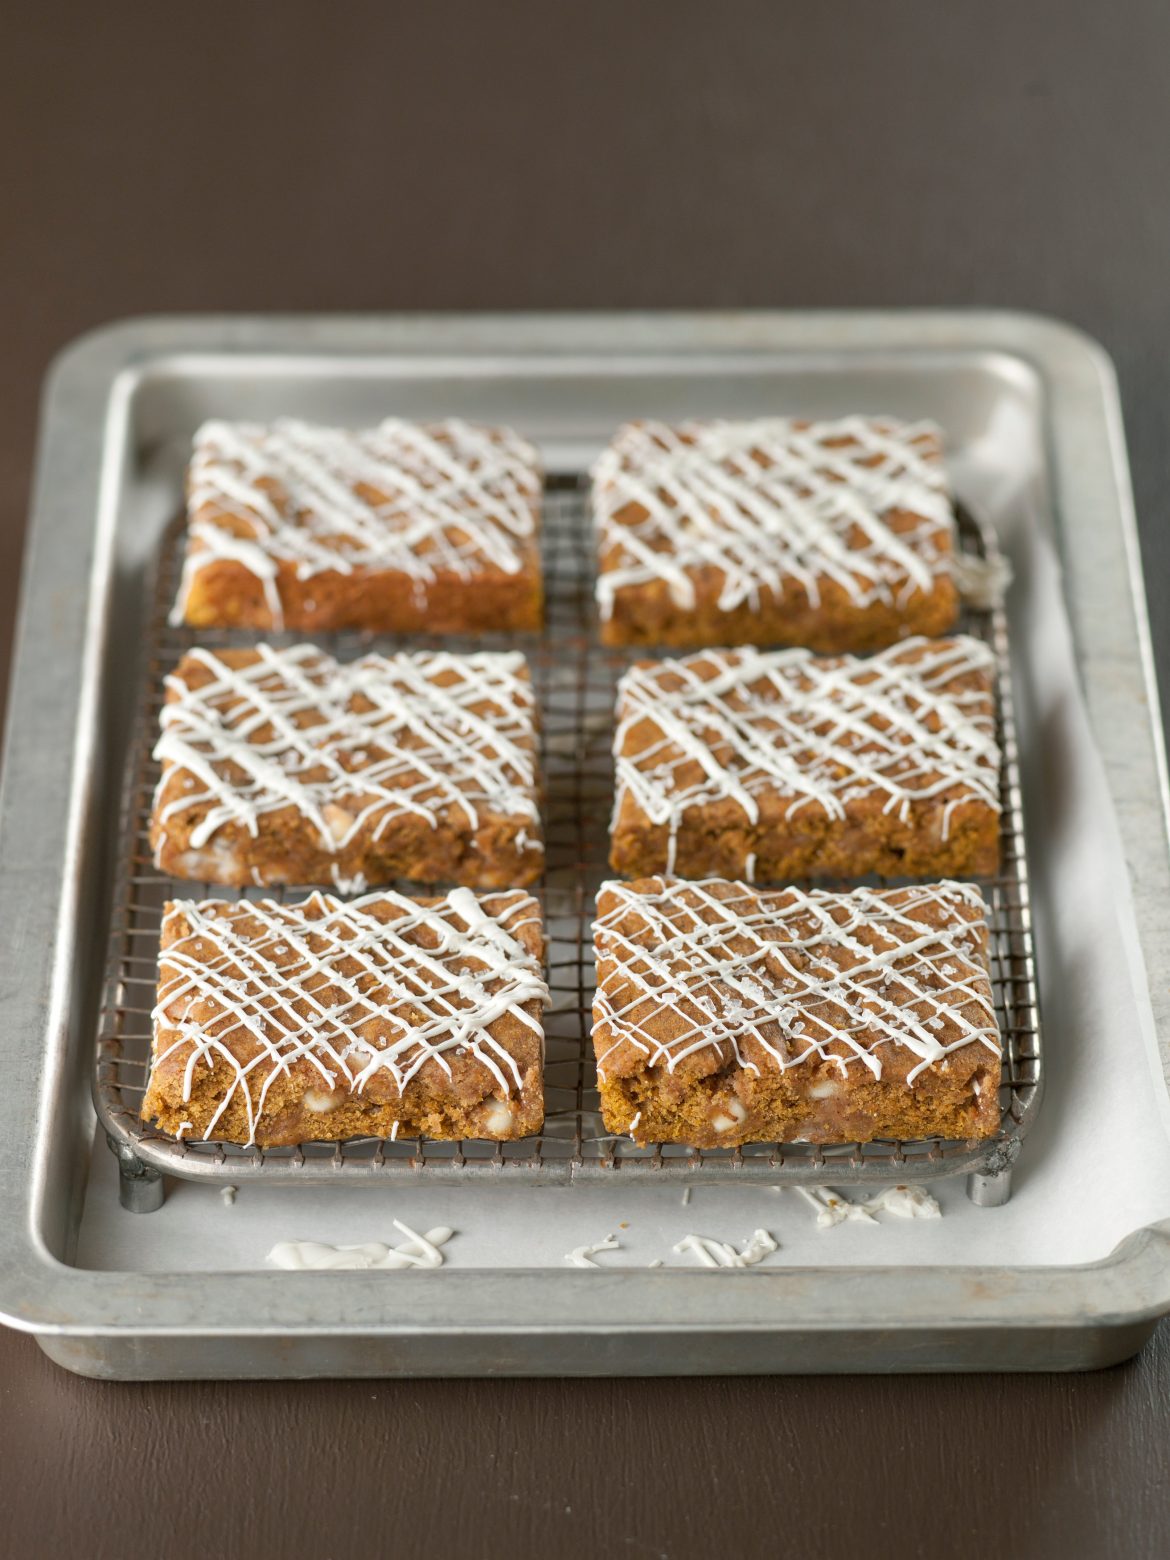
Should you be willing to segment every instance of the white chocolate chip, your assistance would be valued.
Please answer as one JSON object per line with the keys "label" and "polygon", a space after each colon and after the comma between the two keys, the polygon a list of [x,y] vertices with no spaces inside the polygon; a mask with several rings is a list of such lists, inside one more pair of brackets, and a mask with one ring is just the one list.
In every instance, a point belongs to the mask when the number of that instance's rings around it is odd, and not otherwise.
{"label": "white chocolate chip", "polygon": [[510,1103],[498,1100],[491,1100],[488,1104],[483,1117],[483,1125],[486,1132],[493,1135],[501,1135],[511,1130],[515,1119],[514,1109]]}
{"label": "white chocolate chip", "polygon": [[[210,847],[205,849],[189,848],[177,853],[168,869],[180,876],[214,882],[232,883],[243,871],[243,862],[240,854],[229,848]],[[209,910],[205,913],[210,917],[214,914]]]}
{"label": "white chocolate chip", "polygon": [[343,1097],[342,1092],[335,1092],[327,1093],[321,1090],[310,1089],[302,1096],[302,1101],[308,1110],[317,1113],[326,1113],[331,1111],[341,1104]]}
{"label": "white chocolate chip", "polygon": [[824,1080],[809,1087],[807,1094],[810,1099],[823,1099],[832,1097],[840,1093],[840,1084],[831,1080]]}
{"label": "white chocolate chip", "polygon": [[737,1098],[733,1098],[728,1102],[727,1113],[721,1112],[711,1117],[711,1123],[714,1129],[719,1132],[725,1132],[744,1122],[747,1118],[748,1113],[746,1107]]}
{"label": "white chocolate chip", "polygon": [[322,811],[330,833],[335,843],[340,843],[345,837],[354,824],[353,814],[333,803],[327,803]]}
{"label": "white chocolate chip", "polygon": [[355,1074],[365,1069],[378,1054],[377,1049],[358,1035],[354,1040],[345,1055],[344,1059],[351,1073]]}

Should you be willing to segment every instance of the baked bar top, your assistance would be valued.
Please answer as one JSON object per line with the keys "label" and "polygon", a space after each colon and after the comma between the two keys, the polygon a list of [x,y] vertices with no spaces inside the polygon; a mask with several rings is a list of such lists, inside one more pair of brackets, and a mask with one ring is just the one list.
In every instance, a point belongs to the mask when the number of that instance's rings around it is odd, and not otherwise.
{"label": "baked bar top", "polygon": [[833,820],[844,819],[851,801],[878,796],[885,810],[907,819],[913,803],[927,801],[943,807],[943,840],[953,810],[972,801],[998,812],[1000,757],[995,735],[994,658],[989,647],[969,636],[940,639],[910,638],[872,657],[816,657],[806,650],[711,650],[676,659],[638,663],[620,679],[616,744],[615,824],[631,799],[650,823],[670,825],[672,846],[685,814],[729,799],[739,804],[750,823],[759,822],[761,798],[782,798],[784,821],[811,807]]}
{"label": "baked bar top", "polygon": [[696,606],[695,574],[715,570],[722,577],[717,606],[724,611],[758,603],[761,587],[779,595],[795,585],[816,608],[821,584],[832,580],[858,609],[879,603],[898,606],[915,591],[930,592],[937,578],[950,575],[954,524],[938,429],[932,424],[853,416],[821,423],[772,417],[752,421],[632,422],[622,428],[594,466],[594,506],[600,529],[601,567],[597,590],[603,618],[612,612],[615,592],[652,581],[664,581],[676,605],[685,610]]}
{"label": "baked bar top", "polygon": [[855,1076],[912,1084],[923,1070],[970,1045],[1001,1054],[988,971],[988,933],[983,898],[976,887],[952,882],[884,890],[860,889],[844,894],[796,889],[763,891],[723,880],[689,883],[661,877],[602,885],[594,924],[599,986],[593,1012],[598,1074],[625,1076],[655,1067],[694,1078],[731,1064],[755,1073],[795,1068],[803,1062],[831,1062],[846,1081]]}
{"label": "baked bar top", "polygon": [[325,571],[394,571],[428,583],[442,572],[469,579],[492,572],[514,575],[534,562],[542,478],[537,450],[512,430],[453,420],[422,424],[391,417],[372,429],[353,431],[282,419],[269,425],[210,421],[197,430],[188,477],[189,546],[179,611],[194,573],[215,560],[240,563],[263,582],[276,623],[281,606],[275,588],[275,563],[293,563],[301,580]]}
{"label": "baked bar top", "polygon": [[337,853],[359,836],[378,835],[398,816],[422,817],[433,828],[452,821],[474,831],[484,814],[529,824],[538,841],[536,704],[526,661],[520,653],[406,652],[342,663],[310,644],[281,649],[262,644],[253,649],[190,651],[169,678],[155,757],[164,765],[155,800],[156,830],[164,832],[174,814],[199,815],[188,842],[198,849],[226,825],[241,826],[253,835],[292,815],[309,827],[323,849]]}
{"label": "baked bar top", "polygon": [[543,1048],[541,1010],[550,1001],[542,971],[543,937],[538,903],[523,891],[478,895],[459,887],[443,898],[413,899],[388,891],[345,902],[318,892],[301,903],[189,901],[167,903],[163,920],[151,1087],[157,1091],[159,1075],[183,1074],[186,1098],[203,1070],[227,1070],[216,1110],[203,1134],[209,1138],[232,1102],[244,1102],[253,1135],[271,1086],[291,1077],[326,1094],[340,1088],[360,1094],[379,1074],[391,1080],[398,1095],[427,1067],[437,1068],[457,1087],[460,1073],[483,1072],[485,1086],[505,1096],[516,1095]]}

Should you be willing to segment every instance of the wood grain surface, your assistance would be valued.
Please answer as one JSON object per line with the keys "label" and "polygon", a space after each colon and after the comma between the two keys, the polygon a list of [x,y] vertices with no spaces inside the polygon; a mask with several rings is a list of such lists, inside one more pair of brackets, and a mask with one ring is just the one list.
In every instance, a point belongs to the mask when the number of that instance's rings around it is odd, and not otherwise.
{"label": "wood grain surface", "polygon": [[[0,59],[0,278],[0,590],[7,637],[26,508],[39,383],[52,354],[79,331],[120,316],[162,310],[965,304],[1033,308],[1068,318],[1100,338],[1120,366],[1159,663],[1170,688],[1170,526],[1170,197],[1170,6],[1018,0],[857,4],[710,3],[341,5],[80,6],[47,2],[10,15]],[[1165,1329],[1134,1364],[1085,1377],[106,1386],[68,1377],[18,1334],[0,1333],[0,1553],[6,1556],[385,1556],[669,1556],[1132,1557],[1170,1553],[1170,1350]]]}

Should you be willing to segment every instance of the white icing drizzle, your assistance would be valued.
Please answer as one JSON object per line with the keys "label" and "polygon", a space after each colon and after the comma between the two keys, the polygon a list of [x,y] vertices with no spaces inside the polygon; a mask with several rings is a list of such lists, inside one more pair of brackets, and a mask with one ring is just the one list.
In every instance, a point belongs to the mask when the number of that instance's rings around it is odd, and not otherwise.
{"label": "white icing drizzle", "polygon": [[[517,822],[526,833],[526,848],[539,849],[535,700],[526,660],[518,653],[452,654],[444,651],[372,655],[344,664],[308,643],[281,649],[260,643],[250,664],[236,665],[207,649],[189,651],[188,660],[209,672],[211,679],[196,687],[177,672],[165,680],[172,699],[164,705],[154,757],[164,765],[155,797],[155,818],[162,833],[174,814],[202,807],[206,812],[189,837],[192,849],[202,849],[224,826],[235,826],[256,837],[262,817],[292,808],[313,828],[319,848],[335,855],[360,836],[375,841],[400,817],[422,818],[432,827],[451,817],[475,831],[481,809]],[[335,886],[350,894],[366,888],[361,875],[347,879],[333,871]]]}
{"label": "white icing drizzle", "polygon": [[1002,602],[1013,577],[1011,565],[1007,559],[997,552],[987,557],[957,551],[954,560],[954,575],[956,585],[964,602],[976,610],[990,611]]}
{"label": "white icing drizzle", "polygon": [[758,1264],[768,1255],[779,1249],[777,1241],[766,1230],[757,1229],[741,1251],[729,1243],[690,1233],[672,1248],[676,1254],[694,1253],[703,1265],[713,1269],[741,1269]]}
{"label": "white icing drizzle", "polygon": [[[208,1138],[237,1092],[245,1105],[252,1134],[272,1084],[298,1066],[319,1077],[321,1090],[360,1095],[374,1074],[387,1073],[400,1095],[425,1064],[433,1061],[450,1077],[449,1051],[470,1052],[488,1069],[501,1096],[520,1091],[523,1080],[515,1059],[491,1032],[496,1020],[509,1013],[540,1037],[542,1023],[526,1007],[551,1001],[540,964],[518,938],[522,927],[540,924],[539,906],[522,891],[476,895],[461,887],[429,905],[388,890],[347,902],[316,892],[301,904],[174,901],[164,919],[163,936],[178,918],[187,921],[188,933],[161,951],[158,1002],[153,1011],[156,1068],[175,1052],[184,1056],[184,1099],[190,1098],[196,1069],[226,1067],[232,1077],[203,1135]],[[396,916],[383,920],[373,910],[390,906]]]}
{"label": "white icing drizzle", "polygon": [[877,1223],[876,1212],[885,1211],[904,1219],[931,1219],[942,1217],[941,1207],[935,1198],[922,1187],[896,1184],[870,1197],[856,1202],[826,1186],[796,1189],[815,1210],[817,1227],[828,1228],[849,1221]]}
{"label": "white icing drizzle", "polygon": [[454,1230],[442,1225],[420,1235],[395,1218],[394,1225],[407,1239],[396,1247],[375,1241],[347,1246],[307,1241],[278,1242],[269,1252],[267,1260],[277,1267],[290,1271],[435,1269],[443,1265],[444,1257],[440,1248],[452,1238]]}
{"label": "white icing drizzle", "polygon": [[[850,802],[877,794],[885,811],[907,822],[914,804],[937,799],[942,803],[942,838],[947,838],[953,810],[972,801],[999,812],[999,750],[996,742],[993,695],[994,655],[988,646],[967,635],[946,639],[910,638],[870,658],[812,656],[807,650],[717,650],[631,667],[619,683],[619,718],[614,744],[616,766],[615,823],[628,794],[652,824],[669,826],[667,871],[673,871],[679,832],[689,812],[728,798],[740,806],[751,826],[759,823],[761,797],[787,798],[786,820],[811,805],[834,821],[846,818]],[[757,853],[748,851],[741,870],[746,881],[754,881]]]}
{"label": "white icing drizzle", "polygon": [[[853,416],[819,423],[769,417],[745,422],[695,421],[673,426],[653,421],[626,424],[594,466],[594,505],[604,566],[596,587],[602,617],[612,616],[615,593],[627,587],[663,580],[680,610],[696,605],[695,577],[699,570],[717,569],[722,581],[717,606],[727,612],[745,604],[758,611],[763,588],[780,595],[786,582],[796,582],[813,608],[820,604],[820,581],[833,580],[859,609],[878,603],[902,606],[915,591],[929,591],[938,577],[949,574],[954,522],[935,425]],[[919,517],[917,526],[896,532],[887,521],[894,510]]]}
{"label": "white icing drizzle", "polygon": [[[593,1010],[595,1031],[603,1025],[609,1044],[598,1058],[599,1077],[617,1046],[632,1045],[651,1067],[663,1065],[672,1073],[683,1059],[710,1046],[728,1050],[738,1066],[756,1074],[760,1068],[744,1056],[742,1042],[749,1036],[782,1072],[812,1060],[829,1061],[845,1075],[856,1064],[882,1077],[882,1047],[903,1047],[917,1059],[907,1073],[906,1084],[953,1052],[977,1043],[999,1058],[1000,1041],[977,927],[986,911],[977,886],[948,882],[888,890],[861,888],[846,894],[790,888],[767,893],[719,880],[680,882],[656,877],[639,890],[620,882],[603,883],[600,893],[614,902],[594,923],[597,960],[614,961],[618,974],[599,984]],[[663,1014],[681,1020],[668,1039]],[[932,927],[923,916],[940,911],[944,924]]]}
{"label": "white icing drizzle", "polygon": [[794,1188],[816,1213],[817,1227],[826,1228],[848,1221],[876,1223],[876,1218],[864,1202],[855,1203],[827,1187],[816,1187],[808,1188],[800,1186]]}
{"label": "white icing drizzle", "polygon": [[[333,885],[340,894],[348,896],[362,894],[368,891],[370,886],[364,874],[359,872],[351,876],[347,876],[340,872],[334,863],[330,874]],[[258,886],[264,886],[260,875],[254,867],[253,875],[257,882]]]}
{"label": "white icing drizzle", "polygon": [[887,1188],[868,1200],[866,1205],[870,1210],[887,1212],[897,1217],[907,1219],[932,1219],[942,1217],[942,1209],[937,1200],[922,1187],[910,1185],[895,1185]]}
{"label": "white icing drizzle", "polygon": [[577,1268],[597,1268],[601,1265],[592,1260],[593,1256],[601,1252],[620,1249],[620,1243],[613,1234],[609,1234],[600,1242],[580,1245],[565,1255],[565,1260]]}
{"label": "white icing drizzle", "polygon": [[523,566],[534,536],[541,483],[539,459],[534,448],[510,429],[484,427],[455,419],[424,425],[389,417],[375,428],[357,431],[318,426],[286,418],[269,425],[212,421],[197,430],[188,480],[189,548],[172,621],[181,621],[191,586],[200,570],[222,559],[238,562],[262,583],[274,629],[284,622],[276,575],[278,562],[292,563],[301,581],[323,572],[392,571],[410,575],[422,597],[441,571],[469,579],[489,569],[515,575]]}

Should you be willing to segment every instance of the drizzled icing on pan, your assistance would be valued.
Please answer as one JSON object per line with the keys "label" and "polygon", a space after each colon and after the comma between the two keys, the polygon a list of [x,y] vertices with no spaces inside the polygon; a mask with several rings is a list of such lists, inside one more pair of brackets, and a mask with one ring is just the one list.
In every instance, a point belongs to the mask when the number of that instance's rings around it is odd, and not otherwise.
{"label": "drizzled icing on pan", "polygon": [[357,431],[318,426],[287,418],[268,425],[211,421],[197,431],[188,478],[189,546],[172,621],[181,622],[193,580],[202,568],[223,560],[240,564],[261,583],[275,629],[283,624],[277,565],[290,564],[301,581],[323,572],[394,571],[428,584],[441,570],[468,579],[489,570],[519,573],[535,534],[541,479],[537,451],[513,431],[451,420],[424,425],[390,417],[373,429]]}
{"label": "drizzled icing on pan", "polygon": [[954,523],[936,425],[853,416],[820,423],[770,417],[748,421],[636,422],[625,425],[594,466],[594,502],[603,564],[596,589],[603,618],[612,615],[616,591],[661,580],[680,610],[696,607],[696,574],[717,570],[719,610],[759,609],[762,589],[778,595],[790,584],[802,590],[811,608],[819,607],[824,582],[836,584],[859,609],[879,603],[901,607],[917,591],[930,591],[938,577],[950,573]]}
{"label": "drizzled icing on pan", "polygon": [[[758,823],[762,796],[787,798],[787,820],[811,806],[833,820],[844,820],[851,800],[878,795],[884,811],[907,821],[913,804],[937,800],[942,808],[941,836],[945,841],[954,809],[972,802],[997,810],[1000,757],[996,741],[993,693],[994,659],[991,649],[968,635],[945,639],[910,638],[870,658],[817,657],[805,650],[715,650],[630,668],[619,684],[619,721],[615,739],[616,773],[615,821],[628,794],[654,825],[669,825],[668,871],[673,869],[678,833],[689,812],[729,798],[739,805],[750,824]],[[743,872],[750,879],[754,862],[750,856]]]}
{"label": "drizzled icing on pan", "polygon": [[164,766],[154,804],[160,830],[175,813],[203,809],[189,842],[199,849],[229,824],[256,836],[264,816],[292,808],[312,826],[324,851],[339,852],[360,832],[376,840],[396,818],[414,814],[434,827],[441,818],[459,817],[475,830],[481,809],[520,821],[533,835],[525,843],[540,849],[536,788],[535,702],[526,662],[520,653],[489,652],[461,655],[439,652],[374,654],[343,664],[310,644],[279,649],[262,643],[250,651],[193,650],[166,683],[171,697],[163,708],[155,756]]}
{"label": "drizzled icing on pan", "polygon": [[901,1047],[913,1055],[906,1082],[961,1048],[978,1044],[998,1059],[1001,1049],[986,966],[985,907],[977,887],[951,882],[887,890],[859,889],[847,894],[786,889],[766,893],[720,879],[690,883],[655,877],[635,885],[610,881],[601,888],[594,940],[599,964],[613,967],[600,981],[593,1018],[608,1043],[598,1056],[599,1075],[617,1047],[632,1047],[646,1059],[644,1065],[674,1071],[685,1058],[713,1046],[730,1055],[741,1068],[759,1074],[759,1062],[785,1070],[819,1060],[836,1066],[844,1077],[856,1066],[881,1079],[884,1052]]}
{"label": "drizzled icing on pan", "polygon": [[231,1079],[203,1135],[213,1137],[218,1119],[239,1094],[253,1134],[271,1086],[297,1066],[307,1066],[325,1098],[339,1090],[361,1095],[372,1076],[386,1072],[400,1094],[429,1061],[450,1075],[449,1052],[470,1053],[487,1069],[503,1098],[520,1091],[523,1081],[516,1060],[492,1030],[508,1014],[540,1037],[542,1022],[527,1008],[548,1006],[549,996],[539,961],[520,939],[521,929],[541,924],[537,902],[523,891],[477,895],[462,887],[429,904],[387,891],[345,903],[318,891],[300,905],[273,902],[177,901],[169,906],[164,920],[157,1007],[153,1011],[156,1069],[177,1052],[183,1057],[185,1101],[198,1069],[227,1069]]}

